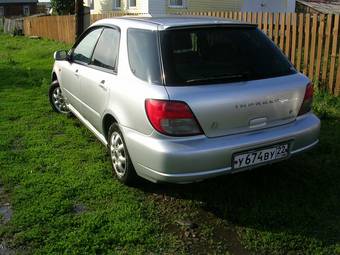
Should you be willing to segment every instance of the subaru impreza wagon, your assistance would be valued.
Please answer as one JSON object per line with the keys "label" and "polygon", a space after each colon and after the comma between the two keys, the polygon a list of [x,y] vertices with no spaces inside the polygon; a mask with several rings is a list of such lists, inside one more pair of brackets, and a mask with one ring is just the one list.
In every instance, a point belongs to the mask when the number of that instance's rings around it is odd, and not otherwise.
{"label": "subaru impreza wagon", "polygon": [[109,149],[114,173],[121,182],[131,183],[139,176],[155,182],[189,183],[216,176],[245,170],[287,159],[318,144],[320,121],[312,112],[313,86],[308,78],[297,71],[281,51],[254,25],[216,18],[200,17],[165,16],[161,17],[125,17],[100,20],[87,29],[70,51],[56,51],[49,97],[53,109],[60,113],[73,113]]}

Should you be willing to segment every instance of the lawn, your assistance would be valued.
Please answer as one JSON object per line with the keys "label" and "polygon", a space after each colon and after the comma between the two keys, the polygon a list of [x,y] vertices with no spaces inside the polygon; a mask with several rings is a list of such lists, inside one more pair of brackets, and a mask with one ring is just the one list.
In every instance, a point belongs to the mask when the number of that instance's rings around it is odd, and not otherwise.
{"label": "lawn", "polygon": [[200,183],[187,185],[154,184],[142,181],[135,187],[127,187],[112,178],[111,168],[106,150],[96,139],[77,119],[56,114],[50,108],[47,96],[54,51],[58,49],[67,49],[70,45],[44,40],[34,40],[0,34],[0,232],[0,252],[10,252],[20,254],[151,254],[222,254],[340,254],[340,100],[320,92],[315,98],[314,110],[322,119],[321,142],[315,149],[288,161],[238,174],[220,177]]}

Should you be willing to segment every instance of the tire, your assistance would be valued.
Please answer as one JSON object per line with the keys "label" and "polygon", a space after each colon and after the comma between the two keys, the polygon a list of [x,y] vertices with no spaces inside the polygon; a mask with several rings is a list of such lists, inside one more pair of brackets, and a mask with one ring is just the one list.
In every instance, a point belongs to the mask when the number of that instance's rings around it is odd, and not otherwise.
{"label": "tire", "polygon": [[108,147],[112,166],[112,170],[113,174],[118,180],[124,184],[129,185],[135,184],[138,179],[138,177],[133,166],[131,159],[126,146],[125,141],[117,123],[113,123],[109,128],[108,137]]}
{"label": "tire", "polygon": [[65,103],[65,101],[61,91],[60,86],[57,80],[56,80],[52,82],[49,89],[49,100],[53,110],[58,113],[65,114],[70,114],[70,111],[67,107]]}

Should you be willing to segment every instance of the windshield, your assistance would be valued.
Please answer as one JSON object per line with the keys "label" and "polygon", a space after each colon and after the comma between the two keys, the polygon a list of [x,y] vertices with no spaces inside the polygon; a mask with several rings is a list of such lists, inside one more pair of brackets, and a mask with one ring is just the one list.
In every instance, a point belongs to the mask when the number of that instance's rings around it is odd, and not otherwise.
{"label": "windshield", "polygon": [[248,80],[261,79],[292,74],[296,71],[283,54],[264,34],[255,27],[207,27],[203,28],[191,28],[166,30],[161,32],[161,39],[162,55],[166,85],[172,86],[177,85],[208,84],[212,84]]}

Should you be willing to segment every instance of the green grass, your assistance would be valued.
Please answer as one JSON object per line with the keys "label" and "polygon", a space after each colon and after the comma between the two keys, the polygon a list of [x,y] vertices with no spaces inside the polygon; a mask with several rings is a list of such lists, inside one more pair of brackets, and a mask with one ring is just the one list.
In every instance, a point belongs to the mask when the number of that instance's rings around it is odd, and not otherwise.
{"label": "green grass", "polygon": [[[0,200],[7,196],[13,210],[13,216],[7,224],[0,224],[0,236],[9,248],[18,253],[53,254],[130,254],[153,253],[157,254],[206,253],[245,254],[251,253],[272,254],[340,254],[340,99],[319,93],[315,98],[315,111],[322,119],[321,141],[317,148],[291,160],[239,174],[221,177],[200,183],[187,185],[159,185],[143,182],[136,188],[126,187],[111,177],[111,166],[105,149],[87,129],[76,119],[54,113],[49,106],[47,94],[50,78],[53,50],[66,49],[70,45],[44,40],[32,40],[0,34],[0,183],[6,195],[0,195]],[[189,220],[197,223],[197,228],[189,230],[176,224],[177,220]]]}

